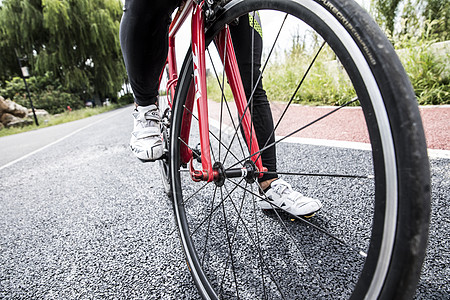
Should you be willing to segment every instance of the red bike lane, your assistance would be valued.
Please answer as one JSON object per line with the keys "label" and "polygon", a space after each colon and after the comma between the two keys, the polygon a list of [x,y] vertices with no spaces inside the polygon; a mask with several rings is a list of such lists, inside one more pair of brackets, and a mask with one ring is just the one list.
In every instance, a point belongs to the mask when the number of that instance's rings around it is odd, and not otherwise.
{"label": "red bike lane", "polygon": [[[294,137],[316,139],[369,143],[368,134],[366,130],[362,111],[360,107],[347,107],[341,109],[318,121],[297,133]],[[421,106],[420,111],[423,122],[427,143],[428,149],[450,150],[450,105],[445,105],[441,106]],[[322,117],[336,109],[336,107],[326,106],[306,106],[293,104],[283,118],[282,122],[277,130],[277,135],[283,136]],[[276,102],[271,102],[271,108],[275,123],[277,123],[285,107],[286,103]],[[220,107],[220,103],[209,100],[209,105],[210,117],[219,121]],[[232,103],[229,107],[235,114],[235,107]]]}

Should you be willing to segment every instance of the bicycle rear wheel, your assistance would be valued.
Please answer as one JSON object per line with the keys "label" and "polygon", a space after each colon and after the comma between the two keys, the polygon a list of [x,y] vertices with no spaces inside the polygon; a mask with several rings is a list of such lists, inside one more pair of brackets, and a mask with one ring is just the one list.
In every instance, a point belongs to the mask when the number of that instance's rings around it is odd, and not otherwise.
{"label": "bicycle rear wheel", "polygon": [[160,85],[160,95],[158,98],[158,105],[160,113],[161,121],[161,133],[164,143],[164,154],[162,158],[158,160],[159,170],[160,175],[164,190],[167,195],[171,198],[172,194],[171,186],[171,182],[169,174],[169,155],[168,157],[170,133],[171,109],[169,99],[173,99],[173,95],[170,95],[170,89],[167,89],[168,85],[169,77],[168,70],[166,67],[163,72],[162,79]]}
{"label": "bicycle rear wheel", "polygon": [[[212,40],[226,24],[233,25],[238,17],[248,13],[254,17],[257,10],[261,12],[265,49],[262,67],[263,85],[270,100],[282,99],[271,103],[276,138],[277,172],[297,190],[322,201],[324,207],[317,215],[309,219],[295,217],[278,210],[266,212],[258,208],[259,201],[265,201],[256,184],[241,179],[225,178],[224,184],[193,182],[180,159],[180,147],[185,144],[193,149],[199,140],[195,113],[192,119],[190,140],[181,140],[183,115],[193,114],[184,107],[192,84],[192,57],[188,52],[178,83],[171,131],[170,166],[175,215],[188,265],[201,296],[206,299],[230,298],[257,299],[404,299],[412,296],[419,277],[427,240],[430,204],[430,179],[425,140],[415,97],[407,77],[392,47],[369,16],[353,2],[332,0],[274,1],[231,1],[207,29],[208,54],[216,51]],[[208,81],[208,95],[214,98],[214,89],[218,89],[217,103],[210,101],[210,134],[212,159],[226,169],[240,167],[250,159],[246,145],[240,134],[240,119],[233,110],[232,97],[225,88],[227,80],[212,53]],[[360,105],[365,126],[362,132],[367,135],[365,144],[334,143],[327,140],[305,139],[309,131],[318,128],[318,133],[353,121],[347,117],[357,108],[345,108],[356,104]],[[329,97],[334,96],[340,104],[310,119],[294,101],[310,97],[310,88],[321,89]],[[292,28],[296,32],[307,32],[302,43],[292,44]],[[350,126],[339,130],[354,133],[355,128]],[[294,78],[295,84],[278,87]],[[334,122],[331,127],[323,127],[327,120]],[[270,10],[270,25],[264,22]],[[262,140],[263,152],[270,146]],[[264,29],[278,29],[273,33]]]}

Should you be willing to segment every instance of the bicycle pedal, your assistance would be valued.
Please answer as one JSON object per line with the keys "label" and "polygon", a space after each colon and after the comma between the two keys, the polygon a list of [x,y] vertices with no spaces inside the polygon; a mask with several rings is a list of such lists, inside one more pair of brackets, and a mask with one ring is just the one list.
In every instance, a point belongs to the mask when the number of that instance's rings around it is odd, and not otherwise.
{"label": "bicycle pedal", "polygon": [[143,163],[149,163],[157,161],[158,160],[148,160],[140,159],[139,157],[139,160]]}
{"label": "bicycle pedal", "polygon": [[193,157],[193,158],[197,160],[197,162],[201,163],[201,153],[200,144],[198,144],[195,149],[192,149]]}
{"label": "bicycle pedal", "polygon": [[300,217],[302,217],[308,219],[314,216],[315,216],[316,212],[313,213],[309,215],[305,215]]}
{"label": "bicycle pedal", "polygon": [[165,152],[162,156],[156,159],[150,160],[138,159],[143,163],[148,163],[155,162],[160,160],[164,160],[168,158],[168,154],[166,153]]}
{"label": "bicycle pedal", "polygon": [[163,158],[159,158],[157,159],[150,160],[138,159],[143,163],[150,163],[155,162]]}

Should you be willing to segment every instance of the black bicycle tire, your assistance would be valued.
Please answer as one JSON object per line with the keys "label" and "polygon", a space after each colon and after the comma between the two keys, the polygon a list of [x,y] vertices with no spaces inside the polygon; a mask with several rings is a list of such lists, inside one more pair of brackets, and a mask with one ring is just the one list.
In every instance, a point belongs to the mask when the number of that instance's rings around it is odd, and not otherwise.
{"label": "black bicycle tire", "polygon": [[[168,151],[170,140],[170,135],[171,109],[168,102],[170,95],[170,91],[166,91],[166,95],[160,95],[158,98],[158,103],[161,115],[161,122],[162,120],[161,129],[161,134],[164,142],[165,152]],[[167,196],[171,199],[172,197],[172,186],[169,173],[169,161],[170,157],[169,157],[168,153],[164,153],[164,157],[158,160],[158,166],[163,188]],[[167,67],[164,71],[166,80],[170,80]],[[161,103],[164,102],[164,104]]]}
{"label": "black bicycle tire", "polygon": [[[342,26],[346,30],[368,62],[369,67],[380,88],[392,138],[395,153],[396,177],[398,200],[398,212],[396,216],[395,243],[392,247],[387,271],[381,280],[383,285],[375,297],[382,299],[409,299],[413,294],[418,280],[426,246],[430,206],[430,185],[429,168],[425,144],[425,140],[415,97],[408,79],[392,47],[375,24],[362,10],[350,1],[322,0],[313,3],[315,8],[325,8]],[[176,169],[179,163],[177,156],[178,142],[171,145],[172,162],[171,166],[174,200],[174,209],[189,267],[200,293],[205,299],[214,298],[215,293],[201,269],[195,250],[188,237],[181,203],[176,201],[181,191],[177,188]],[[289,11],[298,3],[289,0],[271,1],[251,1],[233,1],[226,6],[224,12],[210,27],[207,33],[209,38],[225,23],[230,21],[244,12],[256,10],[273,6]],[[190,79],[192,61],[188,54],[181,72],[177,90],[173,124],[171,133],[172,141],[176,141],[177,129],[180,125],[183,107],[183,99],[186,95]],[[361,279],[363,283],[359,285],[353,297],[361,300],[367,293],[362,289],[369,284],[365,280],[371,281],[373,274]],[[379,258],[377,254],[371,264],[377,264]],[[315,20],[311,21],[319,23],[324,20]]]}

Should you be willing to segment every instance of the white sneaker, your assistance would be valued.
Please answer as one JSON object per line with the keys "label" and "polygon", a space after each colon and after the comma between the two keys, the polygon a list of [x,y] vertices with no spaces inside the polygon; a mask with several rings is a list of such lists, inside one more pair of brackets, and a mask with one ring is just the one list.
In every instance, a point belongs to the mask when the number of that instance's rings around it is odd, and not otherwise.
{"label": "white sneaker", "polygon": [[160,116],[158,108],[155,104],[148,106],[137,106],[133,113],[134,123],[134,128],[131,134],[130,147],[134,154],[140,159],[144,161],[153,161],[160,158],[163,154],[163,144],[161,136],[160,121]]}
{"label": "white sneaker", "polygon": [[259,201],[260,209],[274,209],[278,208],[296,216],[308,216],[312,215],[316,212],[321,209],[323,205],[319,200],[303,196],[302,194],[292,189],[291,185],[282,179],[277,179],[271,183],[271,187],[265,194],[267,198],[264,200]]}

